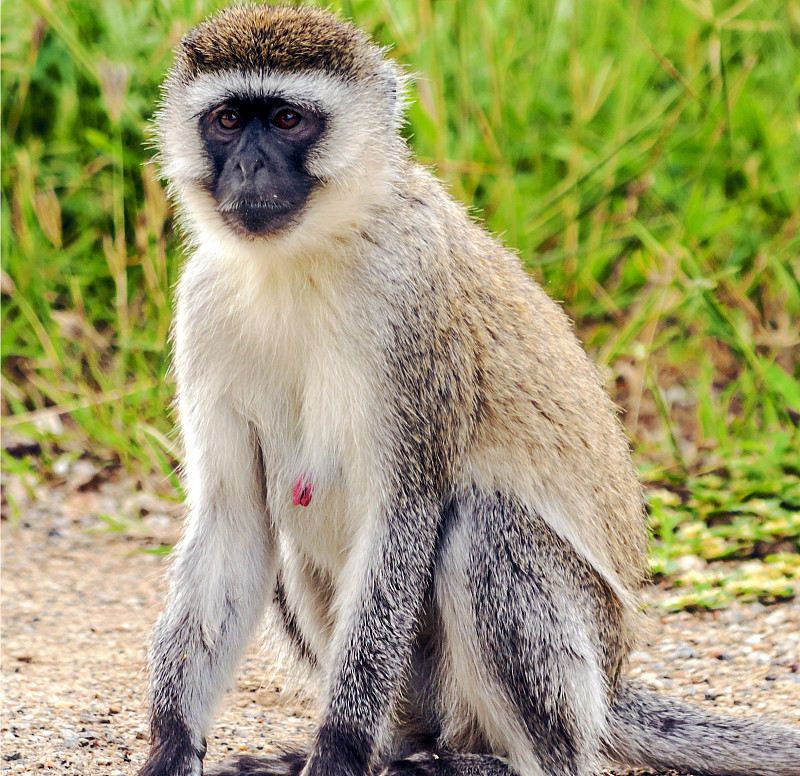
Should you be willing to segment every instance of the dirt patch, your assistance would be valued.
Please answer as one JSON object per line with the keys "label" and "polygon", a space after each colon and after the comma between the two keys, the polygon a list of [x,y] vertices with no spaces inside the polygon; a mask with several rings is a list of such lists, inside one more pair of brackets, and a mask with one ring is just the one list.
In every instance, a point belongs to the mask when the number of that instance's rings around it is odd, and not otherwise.
{"label": "dirt patch", "polygon": [[[2,522],[2,669],[4,694],[2,716],[2,774],[36,773],[87,776],[134,774],[144,760],[147,748],[144,660],[148,633],[165,599],[164,557],[147,552],[175,539],[181,508],[147,493],[135,493],[132,483],[106,482],[96,492],[39,486],[30,492],[16,488],[17,517]],[[631,673],[656,688],[739,714],[760,713],[798,725],[800,716],[800,600],[772,607],[738,606],[713,614],[654,615],[649,642],[633,655]],[[282,692],[287,676],[268,653],[254,644],[226,698],[209,742],[208,762],[215,762],[237,752],[273,752],[273,745],[306,742],[314,731],[314,704]],[[126,523],[127,519],[143,515],[142,521]]]}

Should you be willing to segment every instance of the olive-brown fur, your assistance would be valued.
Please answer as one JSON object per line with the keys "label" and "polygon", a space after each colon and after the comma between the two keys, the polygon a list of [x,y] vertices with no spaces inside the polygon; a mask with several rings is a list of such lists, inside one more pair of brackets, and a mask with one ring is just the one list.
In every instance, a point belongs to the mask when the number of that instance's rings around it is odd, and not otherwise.
{"label": "olive-brown fur", "polygon": [[364,33],[348,22],[336,19],[322,9],[264,5],[236,5],[223,10],[202,22],[181,41],[175,64],[177,72],[189,79],[203,73],[213,73],[237,68],[252,72],[275,70],[287,72],[321,71],[344,78],[351,78],[363,72],[365,64],[376,61],[377,52]]}

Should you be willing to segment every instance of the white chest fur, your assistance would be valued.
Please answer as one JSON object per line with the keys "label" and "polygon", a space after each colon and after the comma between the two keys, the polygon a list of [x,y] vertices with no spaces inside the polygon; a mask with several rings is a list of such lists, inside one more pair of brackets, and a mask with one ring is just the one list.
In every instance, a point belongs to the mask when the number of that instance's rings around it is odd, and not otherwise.
{"label": "white chest fur", "polygon": [[[300,272],[254,272],[251,264],[229,267],[224,280],[202,279],[213,292],[213,311],[197,319],[215,343],[204,367],[209,391],[226,394],[240,413],[257,432],[262,450],[270,516],[284,546],[290,546],[315,565],[337,575],[346,562],[360,523],[365,519],[364,499],[375,485],[370,469],[372,426],[375,421],[373,368],[364,354],[364,336],[352,307],[352,290],[327,279],[322,285]],[[299,479],[314,488],[308,506],[293,504],[293,491]]]}

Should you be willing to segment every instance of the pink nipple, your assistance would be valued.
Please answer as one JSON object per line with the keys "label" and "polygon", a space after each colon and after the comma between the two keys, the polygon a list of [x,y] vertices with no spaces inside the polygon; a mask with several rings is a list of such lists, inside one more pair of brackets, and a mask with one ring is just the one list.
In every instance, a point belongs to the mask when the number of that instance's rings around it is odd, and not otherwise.
{"label": "pink nipple", "polygon": [[310,504],[314,489],[312,483],[306,481],[302,474],[297,480],[293,488],[292,499],[294,505],[296,506],[300,505],[305,507]]}

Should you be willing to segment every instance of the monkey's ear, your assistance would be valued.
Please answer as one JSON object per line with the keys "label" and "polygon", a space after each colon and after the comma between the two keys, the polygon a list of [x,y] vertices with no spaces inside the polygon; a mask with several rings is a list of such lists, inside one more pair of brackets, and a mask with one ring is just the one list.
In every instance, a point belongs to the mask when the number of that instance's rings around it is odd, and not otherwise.
{"label": "monkey's ear", "polygon": [[391,67],[390,72],[386,76],[386,92],[389,99],[389,105],[395,120],[402,122],[406,109],[410,87],[413,80],[413,76],[404,71],[400,65],[390,60]]}
{"label": "monkey's ear", "polygon": [[398,106],[399,94],[399,81],[397,77],[391,76],[388,81],[387,88],[389,95],[392,108],[396,111]]}

